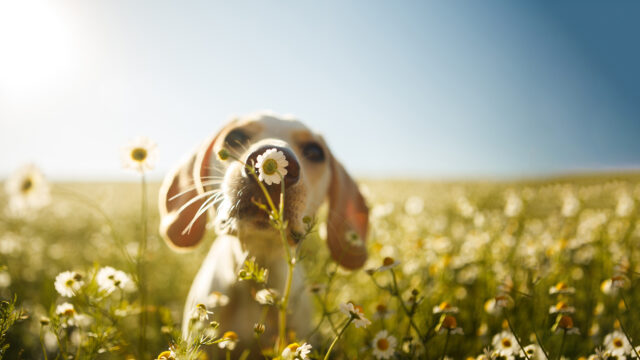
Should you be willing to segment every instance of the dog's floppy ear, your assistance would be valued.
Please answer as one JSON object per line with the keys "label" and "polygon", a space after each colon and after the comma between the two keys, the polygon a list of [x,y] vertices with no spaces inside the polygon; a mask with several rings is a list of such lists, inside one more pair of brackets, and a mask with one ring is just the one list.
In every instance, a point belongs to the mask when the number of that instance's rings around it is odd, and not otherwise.
{"label": "dog's floppy ear", "polygon": [[362,267],[367,259],[366,240],[368,225],[368,217],[369,211],[364,199],[355,182],[336,159],[332,156],[330,157],[331,179],[329,190],[329,210],[327,224],[327,241],[330,252],[334,260],[347,269],[356,269]]}
{"label": "dog's floppy ear", "polygon": [[[201,212],[198,216],[198,211],[209,197],[201,196],[205,192],[201,177],[209,175],[212,153],[213,148],[219,133],[206,141],[185,161],[167,175],[164,180],[160,189],[159,196],[160,225],[159,230],[161,235],[170,246],[175,249],[188,249],[197,245],[205,235],[208,212]],[[197,214],[198,218],[194,220]]]}

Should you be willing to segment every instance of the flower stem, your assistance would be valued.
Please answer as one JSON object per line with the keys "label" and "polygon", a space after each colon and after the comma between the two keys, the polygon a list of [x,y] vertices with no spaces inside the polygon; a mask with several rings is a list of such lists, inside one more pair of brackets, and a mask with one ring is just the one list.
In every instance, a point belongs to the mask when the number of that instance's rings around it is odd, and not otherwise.
{"label": "flower stem", "polygon": [[399,291],[395,273],[393,269],[389,269],[392,275],[393,285],[394,286],[392,295],[398,298],[398,300],[403,310],[408,317],[411,325],[425,346],[427,341],[426,337],[423,337],[413,319],[413,313],[409,311],[409,310],[405,305],[403,300],[399,293]]}
{"label": "flower stem", "polygon": [[560,350],[556,359],[558,360],[561,359],[563,352],[566,338],[567,332],[565,329],[563,332],[563,335],[561,343]]}
{"label": "flower stem", "polygon": [[346,330],[353,320],[353,317],[351,317],[344,326],[339,333],[334,339],[325,355],[324,360],[328,360],[329,358],[329,356],[332,350],[339,339]]}
{"label": "flower stem", "polygon": [[137,270],[138,286],[140,293],[140,309],[141,309],[139,321],[139,351],[141,358],[146,358],[146,331],[148,314],[147,311],[147,293],[145,267],[145,253],[147,245],[147,206],[146,181],[145,174],[142,172],[141,179],[141,225],[141,240],[138,248],[137,259]]}
{"label": "flower stem", "polygon": [[505,319],[507,320],[507,323],[511,332],[515,338],[526,359],[529,360],[530,360],[528,355],[524,349],[520,340],[520,339],[515,332],[513,327],[509,319],[508,315],[505,315]]}
{"label": "flower stem", "polygon": [[450,332],[448,329],[447,333],[445,343],[444,345],[442,354],[440,360],[444,360],[444,358],[445,358],[448,346],[450,334]]}

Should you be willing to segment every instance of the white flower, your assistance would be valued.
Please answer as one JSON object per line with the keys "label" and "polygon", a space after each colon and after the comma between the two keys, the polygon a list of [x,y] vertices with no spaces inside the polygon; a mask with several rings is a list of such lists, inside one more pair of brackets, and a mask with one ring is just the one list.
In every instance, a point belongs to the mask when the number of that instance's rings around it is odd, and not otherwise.
{"label": "white flower", "polygon": [[570,314],[575,312],[575,308],[571,306],[569,306],[566,302],[562,301],[559,301],[559,302],[549,308],[549,314],[554,314],[558,313],[563,314]]}
{"label": "white flower", "polygon": [[557,284],[549,288],[549,293],[550,295],[561,294],[571,294],[575,293],[575,288],[571,287],[570,287],[564,282],[558,282]]}
{"label": "white flower", "polygon": [[506,197],[506,201],[505,205],[504,212],[507,217],[515,217],[519,215],[522,211],[523,206],[523,202],[521,198],[511,190]]}
{"label": "white flower", "polygon": [[235,332],[231,331],[230,331],[225,332],[221,338],[225,339],[218,343],[218,345],[221,349],[225,349],[225,348],[230,351],[234,349],[238,341],[239,341],[238,336]]}
{"label": "white flower", "polygon": [[603,343],[607,350],[613,355],[625,355],[632,351],[632,346],[628,341],[625,335],[620,331],[617,330],[605,336]]}
{"label": "white flower", "polygon": [[503,331],[500,333],[495,335],[492,340],[492,345],[495,350],[501,355],[515,355],[518,348],[517,341],[515,337],[511,332],[507,331]]}
{"label": "white flower", "polygon": [[278,296],[278,292],[274,289],[262,289],[258,291],[257,291],[255,296],[255,300],[259,303],[263,305],[272,305],[276,304]]}
{"label": "white flower", "polygon": [[99,290],[106,292],[106,294],[110,294],[112,292],[116,289],[128,289],[132,286],[132,282],[129,276],[125,273],[119,270],[117,270],[109,266],[107,266],[100,269],[97,274],[96,279],[98,284]]}
{"label": "white flower", "polygon": [[60,316],[69,317],[75,317],[76,313],[75,309],[73,305],[67,302],[61,304],[56,307],[56,314]]}
{"label": "white flower", "polygon": [[30,164],[17,169],[7,180],[5,184],[5,189],[9,197],[9,209],[10,214],[18,216],[26,216],[30,211],[34,211],[42,208],[50,203],[50,191],[49,186],[43,175],[38,168]]}
{"label": "white flower", "polygon": [[447,314],[454,313],[458,313],[459,309],[458,308],[453,306],[447,302],[442,302],[442,303],[438,305],[433,307],[433,311],[432,309],[433,314],[440,314],[442,313]]}
{"label": "white flower", "polygon": [[364,328],[372,323],[364,316],[362,307],[358,305],[354,305],[354,304],[350,302],[348,303],[343,303],[339,305],[340,311],[346,315],[352,318],[356,328],[360,328],[360,327]]}
{"label": "white flower", "polygon": [[281,355],[281,360],[289,360],[300,359],[304,360],[309,359],[308,355],[311,351],[312,346],[306,342],[301,345],[297,343],[292,343],[286,347],[283,351]]}
{"label": "white flower", "polygon": [[281,176],[283,177],[287,175],[287,171],[286,168],[288,164],[284,153],[274,148],[266,150],[263,154],[257,156],[257,163],[254,165],[259,173],[258,179],[265,182],[268,185],[275,184],[279,184],[281,180]]}
{"label": "white flower", "polygon": [[[540,346],[536,344],[531,344],[529,345],[524,347],[524,351],[520,350],[520,357],[524,358],[528,358],[527,357],[531,360],[541,360],[546,359],[545,355]],[[526,357],[525,355],[526,352]]]}
{"label": "white flower", "polygon": [[76,272],[72,271],[66,271],[57,275],[54,284],[56,289],[60,295],[67,297],[73,297],[80,290],[84,283],[82,280],[82,275]]}
{"label": "white flower", "polygon": [[222,293],[217,291],[213,291],[207,298],[207,306],[211,308],[220,307],[226,306],[227,305],[229,301],[229,297]]}
{"label": "white flower", "polygon": [[412,196],[407,199],[405,203],[405,212],[410,215],[419,215],[423,210],[424,206],[424,202],[422,198],[417,196]]}
{"label": "white flower", "polygon": [[122,149],[122,168],[135,170],[142,173],[153,169],[157,160],[157,145],[148,138],[140,136],[134,139]]}
{"label": "white flower", "polygon": [[394,353],[397,342],[395,337],[388,334],[387,330],[382,330],[377,333],[372,342],[373,354],[377,359],[388,359],[392,357]]}
{"label": "white flower", "polygon": [[176,360],[177,358],[177,357],[176,353],[172,350],[168,350],[161,353],[160,353],[156,359],[157,360]]}
{"label": "white flower", "polygon": [[206,306],[204,304],[198,303],[193,309],[191,315],[191,319],[193,320],[197,320],[203,322],[208,320],[209,319],[209,315],[213,314],[213,312],[207,310]]}

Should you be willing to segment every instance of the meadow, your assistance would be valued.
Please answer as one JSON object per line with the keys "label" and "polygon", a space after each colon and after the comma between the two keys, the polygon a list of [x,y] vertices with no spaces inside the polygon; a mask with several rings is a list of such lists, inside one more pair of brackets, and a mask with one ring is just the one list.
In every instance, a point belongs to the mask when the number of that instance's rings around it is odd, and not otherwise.
{"label": "meadow", "polygon": [[[329,357],[339,359],[397,358],[454,359],[532,359],[589,358],[613,359],[636,358],[640,343],[640,291],[636,291],[640,270],[637,204],[640,199],[640,174],[601,174],[514,182],[486,181],[452,182],[437,181],[363,180],[360,187],[370,205],[369,259],[363,270],[348,272],[333,264],[324,243],[323,210],[308,238],[302,243],[298,266],[305,267],[315,306],[315,314],[299,314],[313,318],[314,334],[290,334],[290,340],[314,345],[310,353],[298,357],[323,359],[332,341],[341,334]],[[203,245],[189,253],[174,253],[157,234],[156,183],[147,184],[148,213],[141,214],[142,187],[138,182],[128,183],[49,183],[50,201],[38,210],[0,218],[0,295],[2,299],[2,341],[10,346],[3,353],[6,359],[123,358],[171,358],[181,345],[178,334],[184,301],[192,280],[215,235],[211,231]],[[340,308],[349,303],[359,305],[369,326],[355,327]],[[138,282],[137,258],[142,238],[146,239],[144,283]],[[64,296],[54,281],[65,271],[75,272],[66,278],[72,296]],[[217,346],[221,335],[214,332],[190,356],[207,346]],[[209,308],[199,314],[207,322],[216,320],[216,308]],[[146,314],[144,336],[140,336],[141,312]],[[11,200],[2,193],[0,207],[6,208]],[[241,357],[239,350],[228,350],[231,358]],[[111,287],[105,286],[104,275],[110,272]],[[145,287],[146,299],[141,302],[141,286]]]}

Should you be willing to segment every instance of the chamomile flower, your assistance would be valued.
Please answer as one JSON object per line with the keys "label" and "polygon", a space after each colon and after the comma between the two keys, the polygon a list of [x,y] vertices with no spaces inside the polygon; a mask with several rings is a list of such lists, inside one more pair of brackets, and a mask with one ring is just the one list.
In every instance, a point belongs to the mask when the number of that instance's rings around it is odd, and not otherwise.
{"label": "chamomile flower", "polygon": [[133,283],[130,277],[125,273],[119,270],[117,270],[109,266],[105,266],[99,270],[96,276],[96,280],[100,291],[104,291],[107,295],[118,289],[131,289]]}
{"label": "chamomile flower", "polygon": [[57,275],[54,284],[56,291],[61,295],[67,297],[72,297],[78,293],[78,292],[84,284],[82,280],[82,275],[76,272],[72,271],[66,271]]}
{"label": "chamomile flower", "polygon": [[30,164],[22,167],[15,171],[7,180],[5,184],[5,188],[6,192],[9,197],[8,209],[10,214],[18,216],[24,216],[28,214],[32,211],[39,210],[50,203],[50,189],[48,184],[43,175],[38,168]]}
{"label": "chamomile flower", "polygon": [[305,360],[309,359],[308,355],[310,354],[312,346],[308,343],[304,343],[301,345],[297,343],[292,343],[287,346],[283,351],[281,355],[281,360],[298,360],[300,359]]}
{"label": "chamomile flower", "polygon": [[447,302],[443,302],[438,305],[433,307],[433,314],[439,314],[443,313],[445,314],[449,314],[453,313],[454,314],[459,312],[458,308],[451,305],[451,304]]}
{"label": "chamomile flower", "polygon": [[373,314],[372,318],[375,320],[386,319],[390,317],[394,312],[394,311],[389,309],[385,304],[381,303],[377,305],[376,305],[374,314]]}
{"label": "chamomile flower", "polygon": [[613,355],[625,355],[633,350],[631,345],[624,334],[620,331],[617,330],[605,336],[603,344],[609,352]]}
{"label": "chamomile flower", "polygon": [[568,315],[559,314],[557,317],[555,322],[551,329],[554,332],[562,330],[566,332],[566,334],[580,334],[579,329],[574,327],[574,323],[572,317]]}
{"label": "chamomile flower", "polygon": [[371,345],[373,349],[373,355],[378,359],[389,359],[394,355],[395,349],[397,345],[397,341],[395,337],[388,334],[387,330],[382,330],[377,333],[372,341]]}
{"label": "chamomile flower", "polygon": [[463,329],[457,326],[457,321],[455,317],[450,315],[442,314],[440,318],[439,322],[435,328],[436,332],[442,333],[447,332],[450,334],[454,334],[463,335]]}
{"label": "chamomile flower", "polygon": [[353,303],[349,302],[347,303],[343,303],[339,305],[340,311],[346,315],[352,318],[356,328],[365,328],[372,323],[364,316],[362,307],[358,305],[354,305]]}
{"label": "chamomile flower", "polygon": [[378,267],[375,271],[381,272],[392,269],[400,265],[400,262],[391,257],[385,257],[382,262],[382,266]]}
{"label": "chamomile flower", "polygon": [[492,346],[499,354],[504,356],[515,355],[517,351],[518,347],[517,340],[511,332],[507,331],[503,331],[495,335],[492,340]]}
{"label": "chamomile flower", "polygon": [[559,302],[549,308],[549,314],[554,314],[558,313],[563,314],[570,314],[575,312],[575,308],[571,306],[569,306],[566,302],[562,301],[559,301]]}
{"label": "chamomile flower", "polygon": [[193,309],[191,315],[191,319],[203,322],[208,321],[209,317],[209,315],[213,314],[213,312],[207,310],[206,306],[204,304],[198,303]]}
{"label": "chamomile flower", "polygon": [[234,350],[236,345],[239,340],[237,333],[236,333],[232,331],[227,331],[222,335],[223,340],[218,343],[219,348],[230,350],[228,351]]}
{"label": "chamomile flower", "polygon": [[264,182],[268,185],[275,184],[280,184],[281,178],[287,175],[287,170],[288,162],[283,152],[273,148],[267,150],[262,154],[257,156],[257,162],[255,166],[259,174],[258,179]]}
{"label": "chamomile flower", "polygon": [[527,357],[531,360],[541,360],[546,359],[546,357],[542,349],[539,345],[535,344],[531,344],[526,346],[525,346],[523,350],[520,351],[520,357],[523,358],[527,358]]}
{"label": "chamomile flower", "polygon": [[156,360],[176,360],[177,358],[177,357],[176,353],[172,350],[162,351],[157,357]]}
{"label": "chamomile flower", "polygon": [[157,160],[157,145],[153,141],[146,137],[141,136],[134,139],[122,149],[122,166],[126,169],[131,169],[142,173],[153,169]]}
{"label": "chamomile flower", "polygon": [[279,296],[277,291],[274,289],[262,289],[258,291],[257,291],[255,296],[255,300],[259,303],[263,305],[275,305]]}
{"label": "chamomile flower", "polygon": [[557,284],[549,288],[549,293],[550,295],[563,294],[571,294],[575,293],[575,288],[571,287],[570,287],[564,282],[558,282]]}
{"label": "chamomile flower", "polygon": [[226,295],[222,293],[217,291],[212,291],[207,298],[207,306],[211,308],[220,307],[226,306],[229,302],[229,297]]}
{"label": "chamomile flower", "polygon": [[60,316],[71,318],[76,316],[76,312],[74,306],[71,304],[67,302],[61,304],[56,307],[56,314]]}

